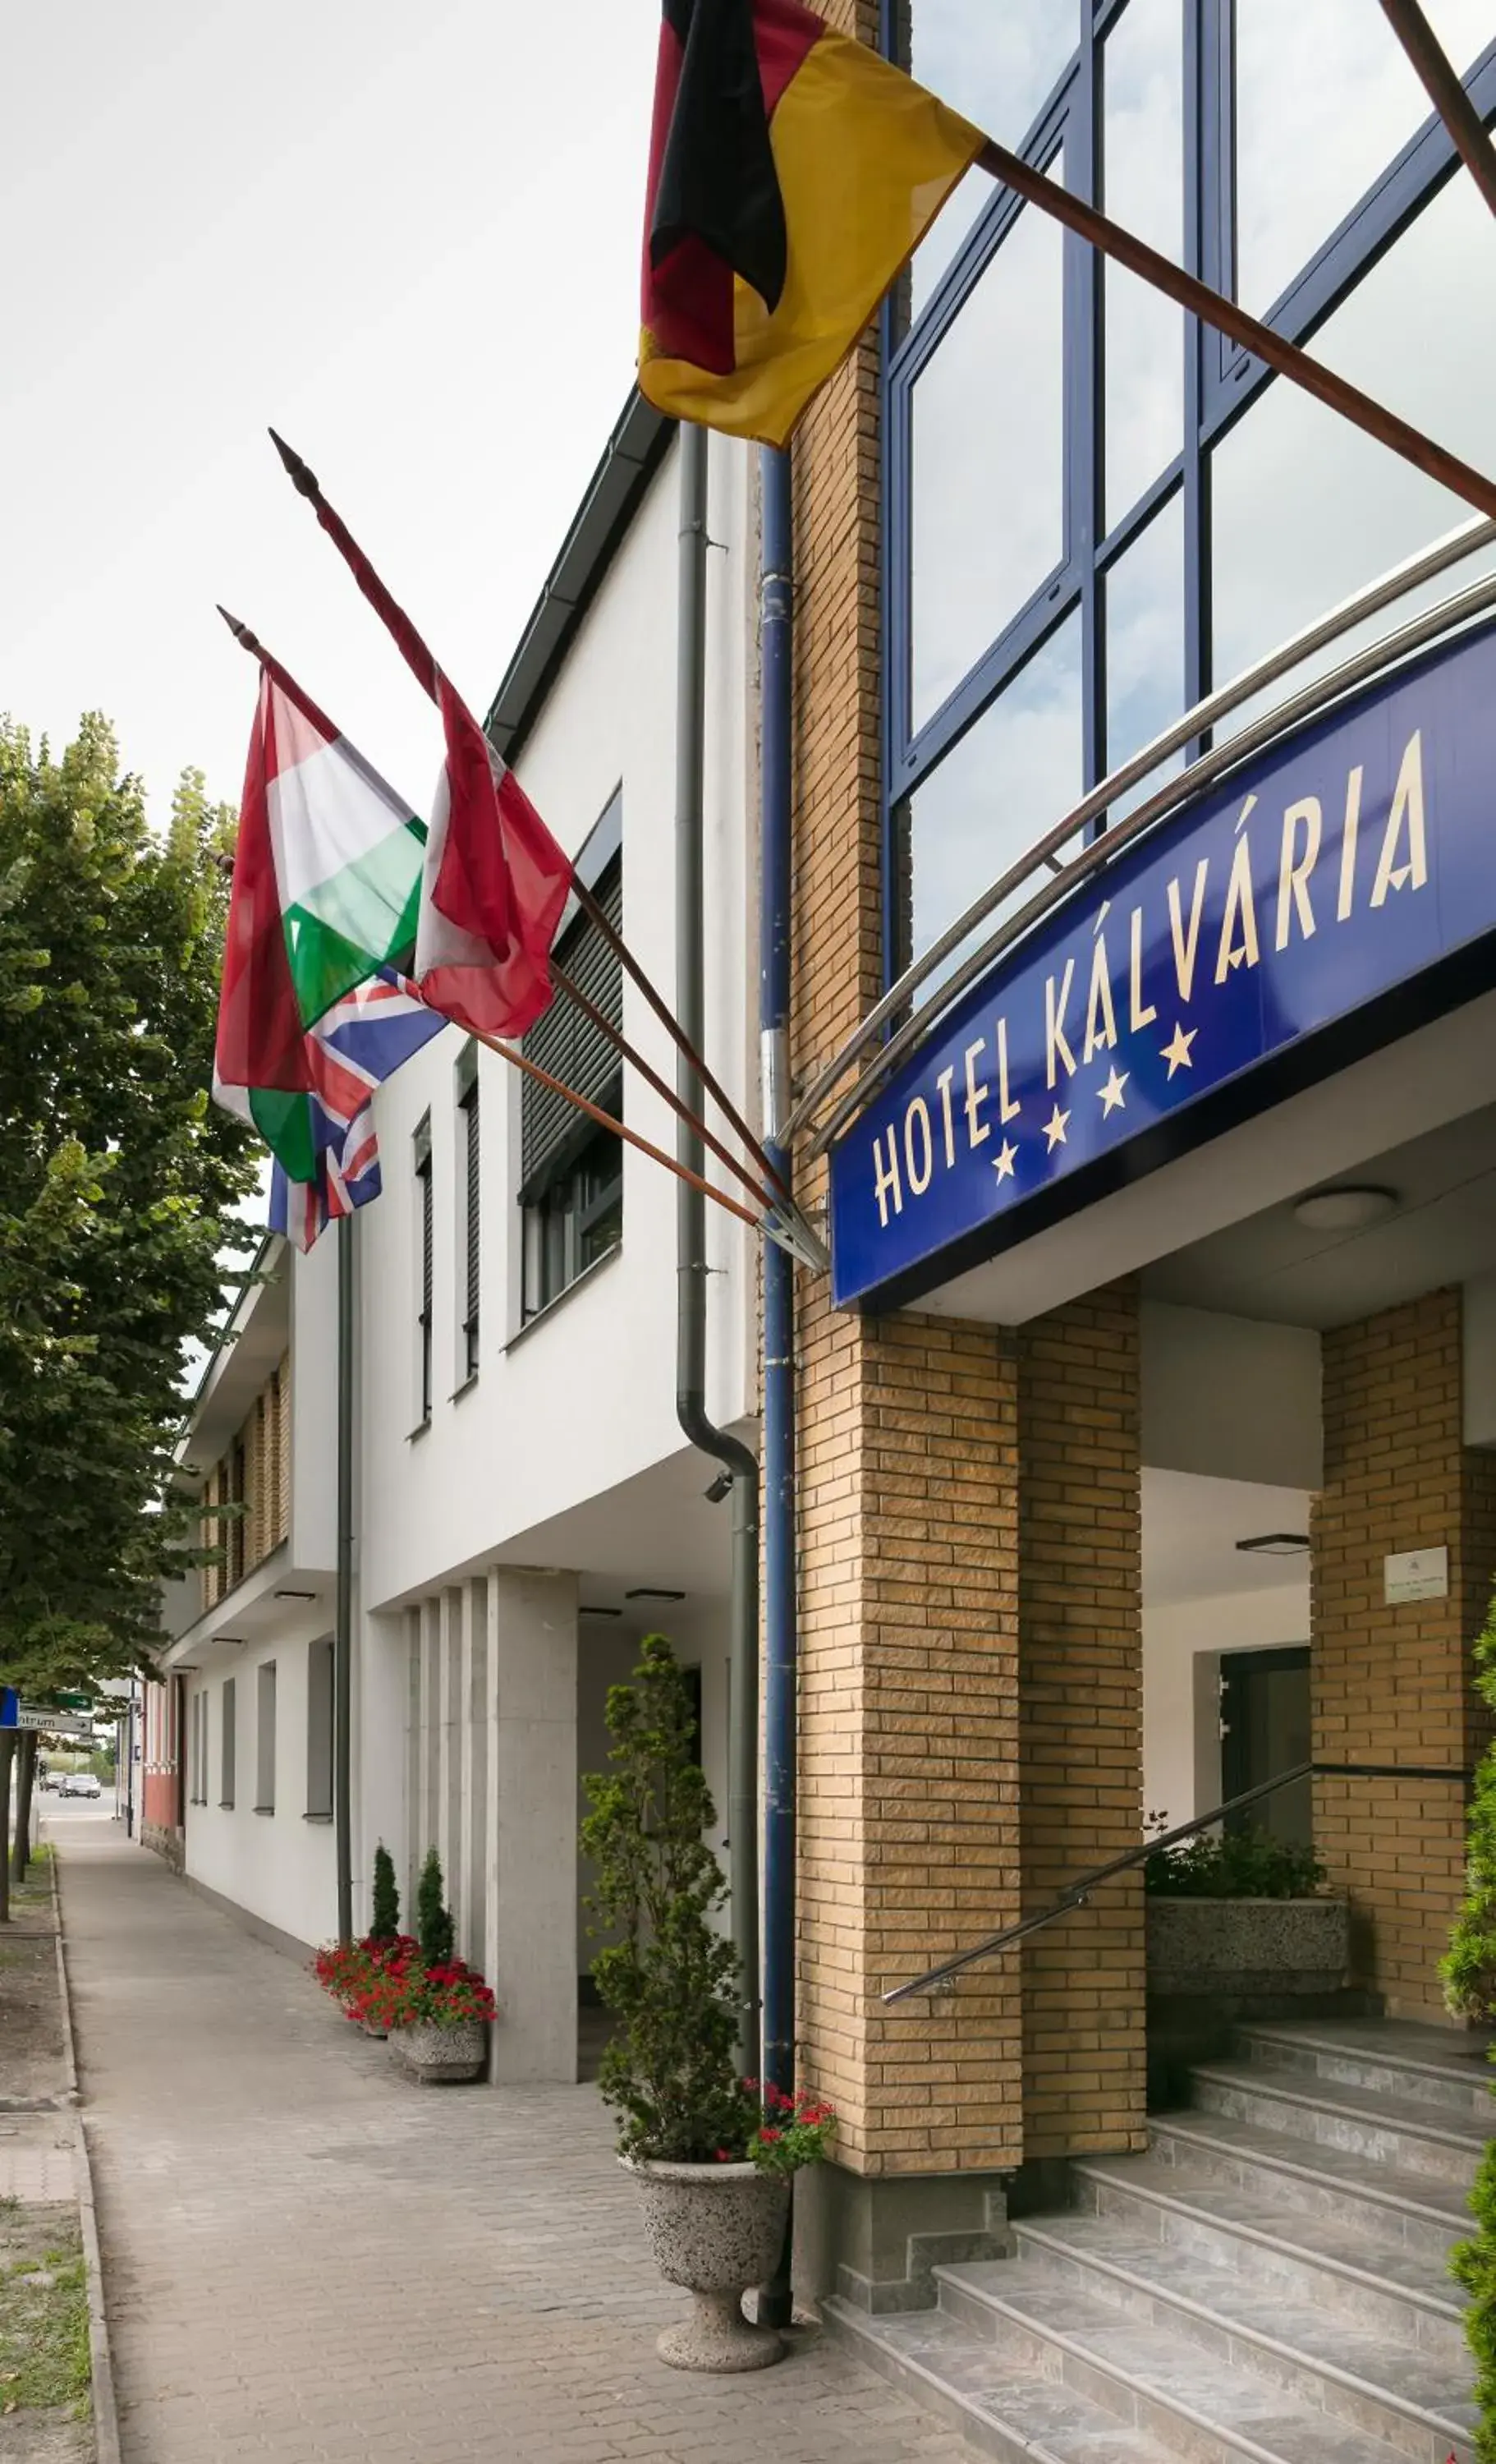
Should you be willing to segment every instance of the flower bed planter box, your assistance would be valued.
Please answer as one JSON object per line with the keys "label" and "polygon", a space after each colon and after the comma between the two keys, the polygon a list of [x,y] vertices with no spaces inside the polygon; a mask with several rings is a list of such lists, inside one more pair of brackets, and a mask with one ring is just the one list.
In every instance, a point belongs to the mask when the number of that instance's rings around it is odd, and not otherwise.
{"label": "flower bed planter box", "polygon": [[388,2041],[397,2057],[420,2083],[459,2083],[481,2079],[487,2068],[487,2022],[470,2019],[448,2027],[426,2021],[391,2029]]}
{"label": "flower bed planter box", "polygon": [[1147,1899],[1147,1982],[1150,1995],[1263,1995],[1332,1993],[1345,1984],[1350,1963],[1350,1909],[1345,1899],[1322,1896],[1299,1899],[1179,1897],[1152,1894]]}

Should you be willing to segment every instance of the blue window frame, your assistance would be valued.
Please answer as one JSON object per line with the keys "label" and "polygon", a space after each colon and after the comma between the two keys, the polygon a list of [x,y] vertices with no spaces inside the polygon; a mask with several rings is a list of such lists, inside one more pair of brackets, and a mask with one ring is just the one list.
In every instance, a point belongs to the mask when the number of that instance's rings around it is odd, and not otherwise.
{"label": "blue window frame", "polygon": [[[1033,541],[1015,566],[1031,583],[1018,606],[992,606],[998,627],[948,679],[940,657],[920,656],[915,637],[916,422],[919,387],[1013,236],[1037,210],[995,187],[935,277],[901,283],[883,315],[885,982],[892,982],[911,954],[918,844],[910,816],[918,788],[1051,644],[1079,642],[1080,781],[1088,790],[1135,746],[1149,698],[1133,676],[1108,681],[1108,576],[1114,574],[1118,609],[1139,605],[1138,583],[1177,559],[1179,601],[1155,661],[1150,734],[1224,679],[1212,674],[1211,456],[1268,387],[1284,382],[1213,331],[1178,314],[1182,411],[1180,445],[1127,506],[1107,507],[1106,285],[1111,276],[1091,251],[1065,232],[1061,246],[1062,491],[1050,569],[1033,580]],[[1236,291],[1239,106],[1235,0],[1172,0],[1180,44],[1178,244],[1184,265],[1220,290]],[[1407,140],[1265,310],[1248,300],[1279,332],[1307,344],[1447,184],[1459,167],[1453,144],[1418,95]],[[1045,0],[1075,18],[1075,48],[1026,132],[1020,150],[1089,201],[1103,204],[1107,45],[1133,9],[1160,23],[1160,0]],[[958,0],[883,0],[885,51],[905,60],[913,14],[917,75],[921,5],[948,28]],[[971,896],[1064,808],[1014,815],[1015,832],[965,891]],[[1483,120],[1496,120],[1496,40],[1471,65],[1456,57]],[[1430,0],[1437,30],[1458,38],[1475,20],[1469,0]],[[991,25],[990,0],[964,0],[976,32]],[[1369,10],[1368,41],[1393,40],[1379,11]],[[956,897],[961,867],[940,863],[941,888]],[[1021,370],[997,368],[995,386],[1022,382]],[[1127,565],[1128,552],[1152,533],[1152,545]],[[1425,537],[1460,517],[1457,505]],[[958,109],[977,103],[947,89]],[[915,946],[931,937],[926,914]]]}

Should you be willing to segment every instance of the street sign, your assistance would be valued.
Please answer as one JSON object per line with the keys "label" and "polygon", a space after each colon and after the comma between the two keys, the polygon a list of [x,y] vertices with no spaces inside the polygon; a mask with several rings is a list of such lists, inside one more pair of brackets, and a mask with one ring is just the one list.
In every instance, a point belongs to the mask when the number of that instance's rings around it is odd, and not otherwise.
{"label": "street sign", "polygon": [[89,1724],[76,1714],[59,1711],[49,1706],[38,1706],[20,1704],[13,1725],[22,1730],[41,1731],[80,1738],[89,1732]]}
{"label": "street sign", "polygon": [[18,1697],[14,1687],[0,1687],[0,1728],[15,1728],[18,1724]]}

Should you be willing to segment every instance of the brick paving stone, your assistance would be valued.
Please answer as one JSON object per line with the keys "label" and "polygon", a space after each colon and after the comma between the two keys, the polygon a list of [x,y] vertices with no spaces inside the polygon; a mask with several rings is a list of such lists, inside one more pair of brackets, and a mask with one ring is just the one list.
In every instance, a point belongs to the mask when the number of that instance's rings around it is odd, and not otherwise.
{"label": "brick paving stone", "polygon": [[684,2304],[655,2277],[642,2246],[631,2188],[612,2160],[608,2121],[592,2087],[437,2090],[407,2085],[384,2047],[353,2034],[299,1968],[193,1894],[105,1819],[77,1815],[60,1840],[63,1904],[90,2150],[93,2159],[125,2464],[462,2464],[469,2456],[518,2464],[972,2464],[965,2444],[831,2343],[807,2336],[781,2367],[736,2381],[685,2376],[658,2362],[653,2340]]}
{"label": "brick paving stone", "polygon": [[76,2196],[75,2147],[77,2123],[70,2114],[49,2113],[41,2115],[17,2115],[0,2123],[0,2199],[14,2199],[26,2204],[71,2204]]}

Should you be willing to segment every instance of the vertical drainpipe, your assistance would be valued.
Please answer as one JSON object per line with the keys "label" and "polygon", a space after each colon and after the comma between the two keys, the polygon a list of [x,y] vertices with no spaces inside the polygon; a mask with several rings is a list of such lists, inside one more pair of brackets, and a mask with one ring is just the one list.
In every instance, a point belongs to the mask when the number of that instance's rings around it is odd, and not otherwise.
{"label": "vertical drainpipe", "polygon": [[[758,1673],[759,1633],[759,1464],[750,1447],[711,1422],[705,1408],[706,1298],[705,1199],[683,1181],[677,1183],[677,1418],[686,1438],[723,1466],[733,1500],[730,1641],[728,1839],[732,1931],[741,1965],[742,1993],[738,2057],[745,2075],[759,2074]],[[708,440],[705,429],[688,423],[678,430],[680,490],[676,729],[676,1016],[690,1045],[701,1051],[704,1028],[704,904],[703,888]],[[677,1125],[677,1159],[699,1177],[706,1169],[702,1140],[683,1120]],[[699,1117],[704,1095],[698,1076],[682,1054],[677,1059],[677,1092]]]}
{"label": "vertical drainpipe", "polygon": [[334,1690],[334,1805],[338,1939],[345,1945],[353,1940],[351,1766],[353,1505],[355,1276],[355,1215],[345,1215],[338,1223],[337,1527]]}
{"label": "vertical drainpipe", "polygon": [[[795,1485],[796,1434],[794,1264],[777,1243],[763,1243],[763,1390],[765,1747],[763,2070],[765,2081],[787,2094],[794,2090],[796,2064],[797,1545]],[[784,451],[760,451],[761,508],[760,635],[761,689],[760,1025],[763,1099],[768,1157],[787,1186],[792,1159],[775,1135],[789,1108],[789,1018],[791,988],[793,532],[790,457]],[[780,2270],[761,2295],[759,2316],[765,2325],[786,2326],[792,2318],[788,2235]]]}

